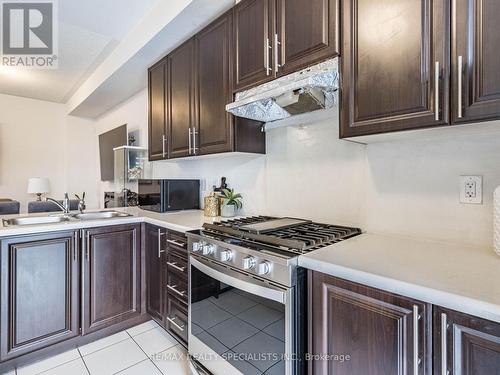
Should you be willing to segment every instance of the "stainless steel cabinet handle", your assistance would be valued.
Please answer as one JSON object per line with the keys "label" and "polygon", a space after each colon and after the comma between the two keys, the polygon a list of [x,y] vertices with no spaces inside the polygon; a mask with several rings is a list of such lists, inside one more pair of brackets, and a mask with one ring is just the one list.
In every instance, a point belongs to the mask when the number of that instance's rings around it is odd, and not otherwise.
{"label": "stainless steel cabinet handle", "polygon": [[75,231],[74,234],[74,239],[73,237],[74,242],[73,247],[73,261],[76,261],[77,259],[78,240],[78,232]]}
{"label": "stainless steel cabinet handle", "polygon": [[457,70],[458,78],[457,76],[458,90],[458,94],[457,92],[458,98],[457,102],[458,108],[458,118],[462,118],[463,117],[462,106],[462,90],[463,80],[462,82],[463,76],[463,56],[458,56],[458,65]]}
{"label": "stainless steel cabinet handle", "polygon": [[165,233],[162,233],[160,228],[159,230],[158,228],[158,258],[161,258],[161,254],[165,252],[165,250],[161,250],[162,246],[161,245],[161,236],[165,235]]}
{"label": "stainless steel cabinet handle", "polygon": [[190,127],[188,130],[189,135],[188,136],[188,154],[191,155],[192,143],[192,130]]}
{"label": "stainless steel cabinet handle", "polygon": [[166,137],[164,134],[162,137],[162,154],[164,158],[166,154],[166,149],[165,145],[166,141]]}
{"label": "stainless steel cabinet handle", "polygon": [[171,266],[172,268],[176,269],[181,272],[183,272],[187,269],[186,268],[178,266],[177,263],[173,262],[167,262],[167,265]]}
{"label": "stainless steel cabinet handle", "polygon": [[281,44],[279,40],[278,34],[275,34],[274,42],[275,46],[275,57],[275,73],[276,71],[276,74],[281,66],[278,62],[279,54],[279,45]]}
{"label": "stainless steel cabinet handle", "polygon": [[89,232],[85,232],[85,236],[86,240],[85,252],[86,260],[89,261],[90,259],[90,236]]}
{"label": "stainless steel cabinet handle", "polygon": [[179,247],[185,247],[185,244],[174,240],[168,239],[167,242],[171,244],[175,245]]}
{"label": "stainless steel cabinet handle", "polygon": [[439,87],[440,77],[440,65],[439,61],[436,61],[435,64],[435,115],[435,121],[439,121],[440,117],[439,115],[440,107],[439,109],[440,99],[440,91]]}
{"label": "stainless steel cabinet handle", "polygon": [[167,284],[167,288],[173,292],[179,295],[180,296],[185,297],[187,292],[183,291],[182,292],[177,289],[177,285],[172,286]]}
{"label": "stainless steel cabinet handle", "polygon": [[195,156],[197,151],[196,142],[196,137],[198,133],[196,130],[196,128],[193,128],[192,132],[193,140],[193,153]]}
{"label": "stainless steel cabinet handle", "polygon": [[419,321],[421,317],[419,314],[419,310],[417,305],[414,305],[413,308],[413,375],[419,375],[419,366],[420,362],[419,355]]}
{"label": "stainless steel cabinet handle", "polygon": [[441,315],[441,373],[442,375],[446,375],[448,374],[447,363],[447,331],[448,325],[447,320],[447,316],[444,312]]}
{"label": "stainless steel cabinet handle", "polygon": [[266,38],[266,43],[264,47],[265,59],[265,63],[266,75],[269,76],[272,70],[270,67],[270,57],[269,55],[270,51],[268,50],[272,50],[272,47],[271,47],[269,38]]}
{"label": "stainless steel cabinet handle", "polygon": [[175,322],[176,317],[173,318],[167,317],[167,321],[169,322],[173,325],[178,329],[181,331],[184,331],[185,327],[185,325],[180,325]]}

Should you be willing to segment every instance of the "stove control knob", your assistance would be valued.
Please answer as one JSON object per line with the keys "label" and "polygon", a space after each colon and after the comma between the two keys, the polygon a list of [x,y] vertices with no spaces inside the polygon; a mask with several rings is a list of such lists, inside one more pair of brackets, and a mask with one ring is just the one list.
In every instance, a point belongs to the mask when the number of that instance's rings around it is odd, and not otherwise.
{"label": "stove control knob", "polygon": [[203,255],[210,255],[214,253],[215,251],[216,246],[211,244],[207,244],[203,246],[202,251]]}
{"label": "stove control knob", "polygon": [[223,262],[226,262],[231,260],[233,255],[231,250],[222,250],[224,251],[220,251],[219,256],[219,260]]}
{"label": "stove control knob", "polygon": [[257,269],[257,273],[260,275],[265,275],[271,272],[271,263],[266,261],[263,262],[259,263]]}
{"label": "stove control knob", "polygon": [[197,252],[201,251],[203,247],[205,244],[202,242],[193,242],[192,246],[192,250],[193,252]]}
{"label": "stove control knob", "polygon": [[242,260],[242,267],[244,270],[248,270],[254,268],[256,264],[256,260],[254,257],[250,256],[246,257]]}

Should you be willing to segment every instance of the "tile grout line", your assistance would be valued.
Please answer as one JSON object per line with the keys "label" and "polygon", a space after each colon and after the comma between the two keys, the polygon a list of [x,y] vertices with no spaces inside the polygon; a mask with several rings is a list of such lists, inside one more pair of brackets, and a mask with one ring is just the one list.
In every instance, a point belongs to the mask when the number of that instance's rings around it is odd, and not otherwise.
{"label": "tile grout line", "polygon": [[[167,375],[168,374],[164,374],[161,370],[151,358],[142,348],[135,340],[129,332],[127,332],[127,333],[133,341],[147,357],[147,358],[154,366],[159,372],[159,373],[163,375]],[[160,326],[157,327],[161,328]],[[157,328],[156,326],[155,328]],[[168,350],[167,348],[166,350]],[[174,346],[175,348],[175,345]]]}
{"label": "tile grout line", "polygon": [[[122,340],[121,340],[109,345],[103,347],[97,350],[91,352],[85,355],[85,356],[80,353],[80,348],[81,347],[77,348],[83,360],[86,355],[87,357],[88,356],[96,353],[100,351],[128,340],[130,338],[126,338]],[[139,333],[139,334],[135,335],[137,336],[150,331],[154,329],[159,327],[160,326],[156,326],[154,327]],[[133,337],[129,334],[128,330],[124,330],[116,333],[117,334],[123,332],[124,332],[131,338]],[[102,339],[113,336],[111,335],[112,336],[107,336],[103,338]],[[98,340],[95,341],[88,344],[100,341]]]}
{"label": "tile grout line", "polygon": [[[115,375],[122,373],[122,372],[127,370],[135,366],[147,361],[152,361],[148,358],[145,359],[141,361],[131,365],[118,371],[112,374]],[[162,371],[159,372],[162,374],[164,374],[160,372]]]}
{"label": "tile grout line", "polygon": [[91,375],[90,371],[83,357],[83,356],[80,351],[80,348],[77,348],[78,351],[80,355],[82,362],[83,362],[86,369],[89,375]]}

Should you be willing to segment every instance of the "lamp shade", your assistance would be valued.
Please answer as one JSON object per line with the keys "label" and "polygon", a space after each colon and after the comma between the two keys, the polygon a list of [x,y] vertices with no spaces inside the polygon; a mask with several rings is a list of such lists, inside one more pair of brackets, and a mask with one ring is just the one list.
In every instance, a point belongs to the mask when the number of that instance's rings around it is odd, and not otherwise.
{"label": "lamp shade", "polygon": [[47,178],[43,178],[37,177],[35,178],[30,178],[28,182],[28,193],[31,194],[47,193],[50,192],[50,186],[49,179]]}

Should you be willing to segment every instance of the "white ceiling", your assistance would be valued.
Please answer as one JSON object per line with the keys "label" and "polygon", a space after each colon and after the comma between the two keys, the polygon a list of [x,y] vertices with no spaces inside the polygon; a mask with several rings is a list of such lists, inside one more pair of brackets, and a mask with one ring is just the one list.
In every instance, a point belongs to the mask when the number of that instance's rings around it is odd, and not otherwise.
{"label": "white ceiling", "polygon": [[[115,106],[126,100],[147,86],[147,68],[233,6],[236,0],[168,0],[167,4],[157,4],[152,13],[142,20],[140,24],[106,60],[88,79],[68,102],[68,112],[72,115],[91,118],[97,118]],[[108,69],[105,75],[105,79],[97,79],[104,67],[113,65],[113,69]],[[156,33],[151,32],[148,27],[156,23],[161,26]],[[139,40],[143,41],[136,49],[128,47]],[[130,54],[124,57],[123,49],[127,49]]]}
{"label": "white ceiling", "polygon": [[116,47],[153,6],[161,0],[59,0],[59,65],[57,70],[28,70],[0,67],[0,93],[20,96],[62,103],[66,102],[93,71]]}

